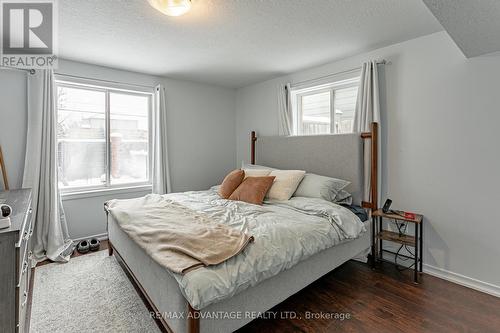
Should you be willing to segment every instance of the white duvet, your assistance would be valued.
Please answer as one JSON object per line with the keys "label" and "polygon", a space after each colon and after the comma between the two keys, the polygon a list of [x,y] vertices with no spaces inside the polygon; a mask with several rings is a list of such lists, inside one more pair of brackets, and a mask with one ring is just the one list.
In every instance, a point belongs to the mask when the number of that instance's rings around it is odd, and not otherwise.
{"label": "white duvet", "polygon": [[211,304],[230,297],[289,268],[315,254],[349,239],[357,238],[361,233],[366,231],[365,227],[356,215],[344,207],[320,199],[295,197],[288,201],[280,202],[267,202],[262,206],[221,199],[217,193],[216,188],[207,191],[178,193],[165,195],[168,199],[173,199],[194,210],[206,212],[215,222],[225,224],[254,236],[255,240],[240,254],[219,265],[200,268],[182,275],[172,273],[179,284],[182,293],[193,308],[199,310]]}

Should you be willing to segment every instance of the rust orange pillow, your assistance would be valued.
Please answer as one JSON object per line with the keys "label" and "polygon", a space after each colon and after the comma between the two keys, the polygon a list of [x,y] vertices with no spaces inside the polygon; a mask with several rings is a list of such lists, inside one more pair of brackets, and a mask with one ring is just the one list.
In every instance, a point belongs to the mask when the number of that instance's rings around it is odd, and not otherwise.
{"label": "rust orange pillow", "polygon": [[245,172],[240,169],[236,169],[238,170],[234,170],[227,175],[226,176],[223,181],[219,189],[219,194],[222,198],[227,199],[229,198],[231,194],[235,191],[242,182],[245,176]]}
{"label": "rust orange pillow", "polygon": [[229,200],[237,200],[259,205],[262,205],[263,200],[271,187],[275,178],[274,176],[266,176],[264,177],[246,177],[243,181],[234,192],[230,195]]}

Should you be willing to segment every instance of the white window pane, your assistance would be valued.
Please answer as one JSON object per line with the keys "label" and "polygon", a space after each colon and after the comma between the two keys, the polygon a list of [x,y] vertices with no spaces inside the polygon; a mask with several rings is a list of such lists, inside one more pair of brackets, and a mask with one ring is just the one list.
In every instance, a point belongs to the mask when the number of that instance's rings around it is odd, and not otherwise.
{"label": "white window pane", "polygon": [[110,93],[110,102],[111,112],[116,115],[127,115],[138,116],[148,118],[149,97],[145,95],[137,95],[122,93]]}
{"label": "white window pane", "polygon": [[58,110],[88,111],[89,112],[104,112],[105,108],[105,99],[104,97],[105,93],[101,91],[96,91],[87,89],[73,88],[62,86],[58,86]]}
{"label": "white window pane", "polygon": [[123,93],[110,93],[110,122],[111,168],[110,172],[111,176],[111,185],[120,184],[142,182],[148,181],[149,177],[149,105],[150,101],[148,96],[127,94]]}
{"label": "white window pane", "polygon": [[354,115],[357,97],[358,87],[354,87],[344,88],[335,90],[335,96],[334,100],[335,106],[335,129],[334,133],[351,133],[353,130],[353,125]]}
{"label": "white window pane", "polygon": [[301,96],[301,126],[300,130],[302,135],[321,134],[330,133],[331,116],[330,91]]}
{"label": "white window pane", "polygon": [[95,91],[76,88],[58,87],[58,149],[59,183],[60,188],[95,186],[105,184],[106,180],[106,156],[105,123],[105,92]]}

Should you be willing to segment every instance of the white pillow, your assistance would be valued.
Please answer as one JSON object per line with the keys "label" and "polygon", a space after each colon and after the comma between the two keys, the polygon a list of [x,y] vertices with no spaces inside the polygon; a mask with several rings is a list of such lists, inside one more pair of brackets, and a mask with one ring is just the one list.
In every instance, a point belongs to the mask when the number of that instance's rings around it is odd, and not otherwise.
{"label": "white pillow", "polygon": [[243,169],[243,170],[245,173],[245,178],[250,177],[261,177],[268,176],[271,172],[273,170],[259,169]]}
{"label": "white pillow", "polygon": [[350,204],[352,201],[351,194],[344,190],[351,182],[340,179],[318,175],[310,173],[306,173],[306,174],[293,196],[304,197],[321,198],[332,202]]}
{"label": "white pillow", "polygon": [[289,200],[295,191],[305,175],[305,171],[299,170],[272,170],[268,176],[274,176],[276,177],[270,189],[267,194],[266,198],[270,200],[277,200],[282,201]]}

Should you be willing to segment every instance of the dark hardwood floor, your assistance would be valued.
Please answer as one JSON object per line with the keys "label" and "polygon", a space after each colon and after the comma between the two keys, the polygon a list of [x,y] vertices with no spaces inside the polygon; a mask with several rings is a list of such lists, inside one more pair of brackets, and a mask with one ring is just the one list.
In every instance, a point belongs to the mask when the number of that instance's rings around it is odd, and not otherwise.
{"label": "dark hardwood floor", "polygon": [[[413,284],[411,271],[399,272],[393,265],[386,263],[380,265],[376,270],[372,270],[368,265],[353,261],[349,261],[332,272],[270,310],[271,315],[276,315],[278,319],[256,319],[238,331],[238,333],[255,332],[263,333],[272,332],[391,332],[430,332],[434,333],[455,332],[500,332],[500,299],[426,274],[421,275],[419,284]],[[315,316],[323,315],[324,318],[305,318],[308,312]],[[100,250],[107,250],[108,242],[102,241]],[[342,316],[336,319],[326,318],[324,316],[336,316]],[[295,318],[279,319],[285,317],[297,316]],[[82,255],[75,251],[74,257]]]}
{"label": "dark hardwood floor", "polygon": [[[367,265],[354,261],[350,261],[286,300],[271,310],[279,314],[288,311],[294,311],[298,318],[294,319],[278,320],[256,319],[238,331],[239,333],[248,332],[411,332],[500,332],[500,299],[426,274],[421,275],[421,284],[414,284],[408,271],[400,273],[393,265],[385,263],[374,271]],[[315,313],[341,313],[350,315],[350,319],[341,320],[329,319],[305,319],[307,311]]]}

